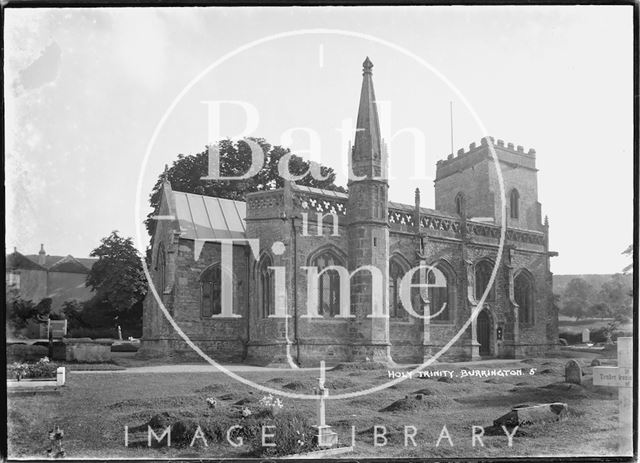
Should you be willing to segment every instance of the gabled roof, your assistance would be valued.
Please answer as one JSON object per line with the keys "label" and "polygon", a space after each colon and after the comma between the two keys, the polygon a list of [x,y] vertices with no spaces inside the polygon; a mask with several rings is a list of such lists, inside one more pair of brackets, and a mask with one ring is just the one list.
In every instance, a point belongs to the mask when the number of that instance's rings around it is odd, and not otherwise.
{"label": "gabled roof", "polygon": [[6,269],[9,270],[17,269],[30,270],[39,270],[46,271],[46,269],[38,264],[27,257],[16,251],[11,254],[7,255],[6,264]]}
{"label": "gabled roof", "polygon": [[[77,258],[70,256],[63,256],[47,255],[45,258],[45,262],[43,266],[45,269],[49,269],[56,264],[67,257],[71,257],[78,262],[88,270],[89,270],[98,259],[96,258]],[[26,255],[25,257],[33,262],[37,264],[39,255]]]}
{"label": "gabled roof", "polygon": [[58,261],[49,268],[50,272],[78,273],[82,273],[84,274],[89,273],[89,269],[82,264],[79,260],[70,255],[68,255]]}
{"label": "gabled roof", "polygon": [[246,202],[238,201],[188,193],[172,191],[175,207],[175,213],[181,230],[181,238],[188,239],[213,239],[236,238],[246,238],[245,220],[246,216]]}

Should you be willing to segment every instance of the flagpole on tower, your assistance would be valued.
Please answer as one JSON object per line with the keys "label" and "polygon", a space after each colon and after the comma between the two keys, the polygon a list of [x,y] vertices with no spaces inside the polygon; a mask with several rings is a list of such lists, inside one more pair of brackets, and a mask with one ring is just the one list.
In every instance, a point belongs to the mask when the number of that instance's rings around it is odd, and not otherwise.
{"label": "flagpole on tower", "polygon": [[451,155],[455,154],[454,153],[453,134],[453,116],[452,101],[450,101],[450,131],[451,151]]}

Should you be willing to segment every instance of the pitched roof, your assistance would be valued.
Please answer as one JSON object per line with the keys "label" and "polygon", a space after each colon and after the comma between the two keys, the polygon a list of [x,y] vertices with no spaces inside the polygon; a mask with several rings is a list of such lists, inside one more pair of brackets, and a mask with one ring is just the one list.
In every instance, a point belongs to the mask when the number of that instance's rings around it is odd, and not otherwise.
{"label": "pitched roof", "polygon": [[7,255],[6,264],[6,269],[9,270],[15,269],[34,270],[39,270],[46,271],[46,269],[38,264],[27,257],[16,251],[12,253]]}
{"label": "pitched roof", "polygon": [[[63,256],[47,255],[45,258],[45,262],[42,267],[49,269],[56,264],[67,257],[71,257],[84,266],[88,271],[98,259],[96,258],[76,258],[72,256]],[[39,256],[37,255],[26,255],[25,257],[38,265],[38,260]],[[61,269],[57,271],[62,271]]]}
{"label": "pitched roof", "polygon": [[175,213],[182,233],[180,238],[189,239],[212,239],[235,238],[246,238],[245,220],[246,216],[246,202],[175,191],[172,191],[175,207]]}
{"label": "pitched roof", "polygon": [[61,259],[47,269],[51,272],[78,273],[82,273],[84,274],[89,273],[89,269],[82,264],[79,260],[70,255],[69,255]]}

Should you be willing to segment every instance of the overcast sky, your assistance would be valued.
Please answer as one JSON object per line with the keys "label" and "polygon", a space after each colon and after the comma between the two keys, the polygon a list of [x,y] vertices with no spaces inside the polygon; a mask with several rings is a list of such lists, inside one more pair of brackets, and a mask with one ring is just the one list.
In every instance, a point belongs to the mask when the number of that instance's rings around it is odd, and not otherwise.
{"label": "overcast sky", "polygon": [[[133,237],[148,211],[147,197],[160,171],[180,153],[192,154],[202,150],[208,141],[207,101],[234,100],[249,103],[258,112],[257,127],[251,134],[299,151],[309,149],[309,134],[299,130],[287,140],[287,129],[303,127],[315,132],[322,162],[335,167],[343,184],[347,139],[337,129],[355,120],[361,81],[361,64],[367,54],[373,62],[376,97],[383,102],[382,130],[388,140],[396,132],[410,127],[389,142],[391,169],[390,200],[412,204],[414,188],[422,189],[424,206],[433,207],[434,164],[451,152],[449,102],[453,101],[454,151],[478,141],[485,134],[452,86],[468,101],[490,135],[537,151],[539,201],[550,222],[550,245],[560,255],[552,260],[553,273],[617,273],[629,262],[621,253],[632,241],[633,174],[632,73],[632,6],[527,7],[379,7],[253,8],[5,9],[6,211],[6,248],[34,254],[43,242],[48,253],[84,257],[113,229]],[[247,124],[244,111],[229,105],[222,110],[221,134],[235,137]],[[168,107],[195,77],[217,60],[252,41],[273,38],[243,50],[201,76],[168,114]],[[274,34],[320,28],[337,29],[344,33],[313,33],[277,38]],[[143,159],[152,134],[163,116],[167,116],[142,172]],[[138,217],[135,212],[138,182],[143,193]],[[424,146],[416,145],[412,133],[422,133]],[[423,154],[416,167],[415,145]],[[410,53],[429,64],[431,70],[421,65]]]}

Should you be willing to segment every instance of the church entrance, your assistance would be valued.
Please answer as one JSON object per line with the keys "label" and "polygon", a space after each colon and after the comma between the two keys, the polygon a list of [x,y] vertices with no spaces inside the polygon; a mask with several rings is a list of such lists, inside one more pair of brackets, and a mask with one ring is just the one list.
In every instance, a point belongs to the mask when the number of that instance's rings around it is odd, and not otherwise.
{"label": "church entrance", "polygon": [[490,317],[486,310],[481,311],[478,315],[477,322],[477,340],[480,345],[479,350],[479,354],[482,356],[488,356],[491,354],[490,349],[490,342],[491,328]]}

